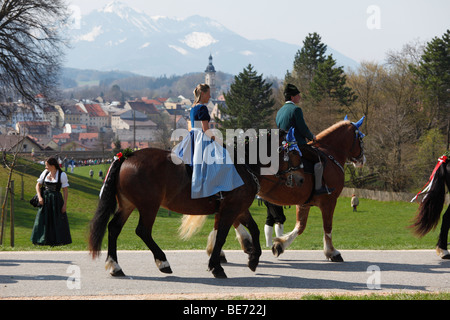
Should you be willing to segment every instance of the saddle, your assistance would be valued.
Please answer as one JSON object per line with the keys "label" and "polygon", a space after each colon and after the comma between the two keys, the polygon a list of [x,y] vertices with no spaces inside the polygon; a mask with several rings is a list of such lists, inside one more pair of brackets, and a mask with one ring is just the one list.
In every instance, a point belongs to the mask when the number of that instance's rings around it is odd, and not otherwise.
{"label": "saddle", "polygon": [[328,158],[323,152],[316,148],[309,145],[301,145],[299,147],[302,153],[301,159],[304,166],[304,171],[305,173],[314,175],[314,165],[320,161],[321,162],[322,162],[324,168],[325,168],[328,161]]}

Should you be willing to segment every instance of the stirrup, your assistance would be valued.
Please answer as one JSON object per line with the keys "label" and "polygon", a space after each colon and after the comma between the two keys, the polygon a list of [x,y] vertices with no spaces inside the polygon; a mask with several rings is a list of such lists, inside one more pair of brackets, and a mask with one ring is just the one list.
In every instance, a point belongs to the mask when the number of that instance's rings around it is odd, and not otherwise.
{"label": "stirrup", "polygon": [[319,195],[326,194],[330,195],[335,189],[336,188],[329,188],[326,186],[322,186],[320,189],[316,190],[315,189],[314,195]]}

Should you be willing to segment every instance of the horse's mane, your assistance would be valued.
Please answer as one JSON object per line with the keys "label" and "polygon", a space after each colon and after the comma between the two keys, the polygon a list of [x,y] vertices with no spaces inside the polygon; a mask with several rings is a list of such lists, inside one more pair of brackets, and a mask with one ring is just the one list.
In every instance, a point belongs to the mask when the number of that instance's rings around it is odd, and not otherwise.
{"label": "horse's mane", "polygon": [[321,140],[324,139],[331,134],[350,123],[350,121],[346,120],[344,120],[339,122],[324,130],[317,135],[317,140]]}

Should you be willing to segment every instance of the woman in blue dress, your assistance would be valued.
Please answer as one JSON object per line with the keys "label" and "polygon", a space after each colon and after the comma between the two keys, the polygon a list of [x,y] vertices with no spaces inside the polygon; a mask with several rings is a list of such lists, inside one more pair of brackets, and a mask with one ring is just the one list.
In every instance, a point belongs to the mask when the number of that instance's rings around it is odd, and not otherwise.
{"label": "woman in blue dress", "polygon": [[199,84],[194,91],[195,99],[194,104],[190,114],[191,125],[192,129],[189,135],[185,137],[181,143],[175,147],[174,152],[185,164],[191,165],[193,170],[191,194],[192,199],[203,198],[208,197],[223,192],[230,191],[243,185],[244,183],[235,168],[226,149],[218,143],[209,128],[209,123],[211,119],[206,105],[209,101],[211,97],[210,92],[210,87],[206,84]]}

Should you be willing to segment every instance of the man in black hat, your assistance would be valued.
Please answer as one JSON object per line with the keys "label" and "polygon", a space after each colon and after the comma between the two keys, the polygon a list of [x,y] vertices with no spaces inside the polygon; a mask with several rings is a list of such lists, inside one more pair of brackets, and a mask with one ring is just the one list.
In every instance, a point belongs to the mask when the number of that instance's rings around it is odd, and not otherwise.
{"label": "man in black hat", "polygon": [[[322,162],[318,153],[307,144],[307,139],[314,142],[317,138],[312,134],[304,120],[302,109],[297,105],[301,99],[300,92],[297,87],[291,84],[287,84],[284,93],[286,103],[278,112],[276,118],[276,123],[278,128],[287,132],[293,127],[294,129],[294,135],[297,143],[304,156],[307,156],[308,160],[319,161],[314,165],[315,183],[315,195],[319,195],[327,193],[331,193],[334,189],[329,189],[322,184],[323,168]],[[310,159],[310,155],[313,155],[313,159]]]}

